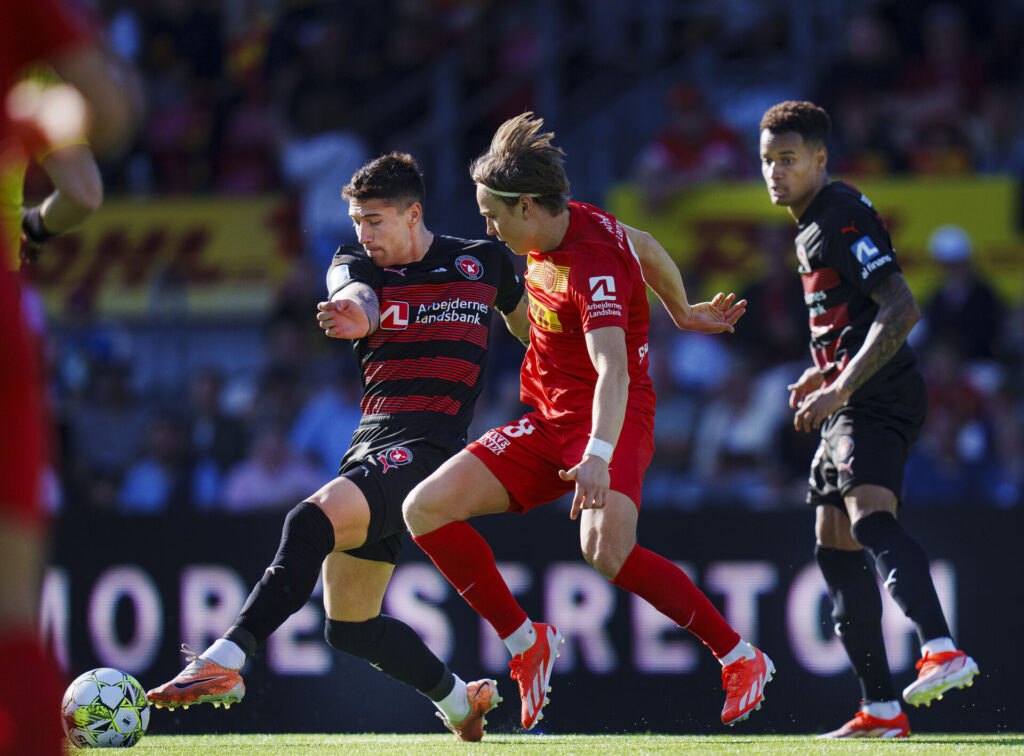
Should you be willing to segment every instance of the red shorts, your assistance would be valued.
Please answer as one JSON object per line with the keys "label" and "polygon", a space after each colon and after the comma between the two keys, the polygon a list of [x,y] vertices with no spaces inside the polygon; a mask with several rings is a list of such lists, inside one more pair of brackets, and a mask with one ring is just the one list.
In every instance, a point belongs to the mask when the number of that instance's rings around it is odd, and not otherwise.
{"label": "red shorts", "polygon": [[[482,461],[508,491],[511,501],[510,511],[525,512],[539,505],[553,501],[574,489],[574,483],[561,480],[557,471],[570,469],[580,462],[590,434],[590,424],[563,425],[545,419],[537,412],[530,412],[519,420],[491,430],[466,448]],[[627,412],[609,469],[611,481],[610,488],[627,496],[639,507],[644,474],[653,456],[653,418]]]}
{"label": "red shorts", "polygon": [[41,513],[40,501],[41,479],[44,461],[44,427],[38,358],[31,336],[22,316],[18,286],[13,275],[8,271],[0,269],[0,512],[36,519]]}

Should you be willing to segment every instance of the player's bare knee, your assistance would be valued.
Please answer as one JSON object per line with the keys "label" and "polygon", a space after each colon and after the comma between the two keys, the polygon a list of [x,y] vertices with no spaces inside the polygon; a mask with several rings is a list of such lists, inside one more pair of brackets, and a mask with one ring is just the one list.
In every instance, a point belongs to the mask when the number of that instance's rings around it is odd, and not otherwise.
{"label": "player's bare knee", "polygon": [[402,509],[403,518],[405,522],[406,526],[413,535],[418,535],[422,532],[420,531],[423,506],[421,499],[417,497],[419,487],[417,485],[406,497],[403,502]]}
{"label": "player's bare knee", "polygon": [[823,547],[847,550],[856,550],[861,547],[853,536],[851,530],[851,522],[845,511],[836,506],[829,504],[822,504],[817,507],[815,526],[815,533],[817,544]]}
{"label": "player's bare knee", "polygon": [[601,546],[599,542],[584,543],[581,548],[583,556],[586,562],[606,578],[612,580],[617,576],[625,561],[625,557],[617,553],[615,549]]}
{"label": "player's bare knee", "polygon": [[419,535],[437,528],[441,525],[444,514],[441,507],[443,497],[435,495],[436,486],[430,485],[429,479],[419,483],[405,498],[402,509],[406,526],[413,535]]}

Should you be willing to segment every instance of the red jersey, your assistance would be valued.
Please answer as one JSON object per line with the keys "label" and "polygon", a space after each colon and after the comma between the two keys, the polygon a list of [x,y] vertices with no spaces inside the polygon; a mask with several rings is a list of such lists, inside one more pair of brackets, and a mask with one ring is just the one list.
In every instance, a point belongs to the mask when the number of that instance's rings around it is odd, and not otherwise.
{"label": "red jersey", "polygon": [[638,260],[630,246],[624,229],[612,215],[585,203],[569,202],[570,227],[558,248],[549,252],[530,251],[526,280],[531,325],[530,344],[521,370],[521,398],[549,419],[567,423],[590,422],[597,374],[587,350],[584,335],[594,329],[616,325],[625,331],[630,383],[627,410],[654,417],[655,393],[648,372],[648,345],[649,313],[646,286]]}
{"label": "red jersey", "polygon": [[32,2],[17,2],[3,3],[0,7],[0,26],[2,37],[0,48],[0,84],[5,94],[17,77],[30,64],[49,59],[88,39],[88,30],[85,24],[55,0],[32,0]]}

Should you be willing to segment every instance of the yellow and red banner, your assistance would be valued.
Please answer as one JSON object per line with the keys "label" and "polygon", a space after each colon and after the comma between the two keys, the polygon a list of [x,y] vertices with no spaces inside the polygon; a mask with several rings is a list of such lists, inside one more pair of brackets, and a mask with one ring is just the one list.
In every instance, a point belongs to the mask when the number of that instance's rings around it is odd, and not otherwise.
{"label": "yellow and red banner", "polygon": [[[854,182],[887,221],[901,267],[918,300],[927,303],[942,277],[941,267],[931,259],[927,246],[929,235],[939,225],[954,224],[962,227],[973,239],[973,263],[1006,303],[1024,301],[1024,235],[1021,228],[1022,201],[1017,183],[1010,177],[986,177],[978,178],[886,178]],[[702,297],[719,290],[739,292],[762,275],[766,264],[759,242],[760,232],[765,225],[780,225],[796,232],[795,223],[786,210],[772,205],[762,181],[708,183],[678,195],[655,210],[646,201],[639,187],[621,184],[610,192],[606,208],[626,224],[651,232],[680,264],[685,277],[696,276],[700,286],[692,295]]]}
{"label": "yellow and red banner", "polygon": [[296,214],[292,201],[282,195],[244,198],[157,198],[141,200],[110,199],[81,229],[50,241],[35,265],[21,267],[26,276],[41,292],[51,318],[79,318],[85,313],[137,319],[170,309],[190,317],[232,317],[265,312],[301,250]]}

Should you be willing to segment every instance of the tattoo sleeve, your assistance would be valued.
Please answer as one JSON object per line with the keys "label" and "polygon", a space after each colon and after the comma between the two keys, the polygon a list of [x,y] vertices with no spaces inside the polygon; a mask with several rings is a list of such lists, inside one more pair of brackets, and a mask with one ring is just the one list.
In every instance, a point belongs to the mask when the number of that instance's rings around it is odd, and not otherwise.
{"label": "tattoo sleeve", "polygon": [[355,300],[363,310],[366,315],[369,322],[368,336],[372,334],[378,329],[380,322],[380,304],[375,292],[368,286],[358,286],[354,292]]}
{"label": "tattoo sleeve", "polygon": [[844,385],[851,393],[861,386],[884,365],[889,361],[905,341],[908,335],[922,315],[902,274],[894,273],[881,281],[871,290],[870,297],[880,307],[860,349],[843,372],[842,380]]}

